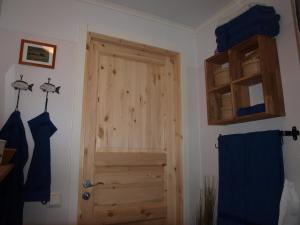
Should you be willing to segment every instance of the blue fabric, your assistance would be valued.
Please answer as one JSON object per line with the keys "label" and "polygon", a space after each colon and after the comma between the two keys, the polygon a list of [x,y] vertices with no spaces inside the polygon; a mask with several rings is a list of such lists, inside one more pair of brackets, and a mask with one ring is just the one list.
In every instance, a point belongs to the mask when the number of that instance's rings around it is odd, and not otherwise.
{"label": "blue fabric", "polygon": [[276,13],[275,9],[272,7],[266,6],[256,5],[252,7],[244,13],[238,16],[227,23],[216,28],[215,33],[217,36],[221,35],[225,32],[226,32],[232,27],[242,27],[240,26],[246,23],[250,23],[248,22],[251,21],[259,20],[266,17],[267,16],[273,17]]}
{"label": "blue fabric", "polygon": [[216,34],[217,40],[223,40],[221,39],[226,38],[229,36],[233,36],[244,30],[246,29],[244,28],[254,27],[258,25],[268,26],[279,25],[280,17],[281,19],[280,15],[276,14],[277,15],[270,15],[272,16],[266,15],[268,16],[265,15],[261,17],[249,18],[249,20],[236,26],[230,26],[226,32],[220,33],[217,36]]}
{"label": "blue fabric", "polygon": [[8,148],[16,148],[16,153],[13,158],[11,163],[14,163],[14,167],[10,174],[0,183],[0,225],[23,225],[23,209],[24,203],[23,199],[24,177],[23,170],[28,158],[28,147],[24,128],[19,110],[12,113],[0,132],[0,138],[7,141],[6,146]]}
{"label": "blue fabric", "polygon": [[242,108],[238,109],[237,114],[237,116],[241,116],[253,114],[258,113],[265,112],[265,105],[263,102],[262,104],[258,104],[253,106],[247,107]]}
{"label": "blue fabric", "polygon": [[273,37],[279,34],[280,27],[279,25],[280,15],[277,15],[274,8],[265,6],[256,5],[244,13],[225,24],[217,28],[215,32],[216,33],[218,48],[217,46],[219,52],[223,52],[229,49],[235,45],[251,37],[251,36],[259,34],[268,36]]}
{"label": "blue fabric", "polygon": [[269,131],[244,134],[228,135],[219,137],[219,192],[218,215],[218,225],[278,225],[280,197],[283,189],[284,177],[283,159],[282,152],[280,131]]}
{"label": "blue fabric", "polygon": [[[244,32],[248,29],[251,29],[258,27],[263,27],[263,29],[270,30],[278,29],[276,28],[279,27],[279,20],[280,16],[278,15],[276,16],[279,16],[274,18],[274,19],[258,21],[252,23],[246,24],[242,24],[241,27],[237,28],[232,27],[230,32],[226,32],[221,35],[216,36],[216,39],[217,43],[223,42],[225,40],[234,38],[235,36],[240,34],[240,32]],[[246,29],[244,28],[248,28]]]}
{"label": "blue fabric", "polygon": [[242,23],[238,26],[231,26],[227,33],[228,34],[232,36],[233,36],[239,33],[244,30],[245,30],[245,26],[247,29],[250,28],[255,27],[259,25],[261,26],[270,27],[275,26],[273,25],[279,26],[280,16],[281,15],[274,15],[276,16],[269,17],[265,17],[249,19],[249,20]]}
{"label": "blue fabric", "polygon": [[25,201],[39,201],[44,203],[50,200],[51,173],[50,146],[50,137],[58,130],[51,121],[48,112],[45,112],[33,119],[28,122],[32,135],[33,139],[35,143],[33,155],[28,174],[27,180],[25,186]]}
{"label": "blue fabric", "polygon": [[219,39],[217,40],[218,46],[218,50],[222,52],[247,39],[254,35],[255,35],[259,34],[268,36],[273,37],[278,35],[280,30],[280,26],[278,25],[271,25],[273,26],[260,24],[254,27],[248,27],[248,28],[241,31],[237,34],[223,39]]}

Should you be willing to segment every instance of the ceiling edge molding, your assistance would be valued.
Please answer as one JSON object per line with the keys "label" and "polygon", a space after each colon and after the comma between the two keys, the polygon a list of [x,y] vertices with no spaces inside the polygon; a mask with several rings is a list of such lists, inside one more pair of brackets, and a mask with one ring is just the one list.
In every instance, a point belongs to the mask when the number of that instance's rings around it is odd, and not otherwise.
{"label": "ceiling edge molding", "polygon": [[98,1],[92,0],[77,0],[77,1],[85,3],[91,4],[113,10],[123,13],[133,16],[139,17],[140,18],[158,23],[169,26],[174,28],[183,30],[194,33],[196,32],[196,28],[178,23],[169,20],[158,16],[137,10],[133,9],[110,2],[109,2],[102,0],[96,0]]}
{"label": "ceiling edge molding", "polygon": [[267,4],[276,2],[279,0],[255,0],[257,1],[249,0],[234,0],[234,1],[230,3],[209,19],[198,27],[196,29],[196,33],[200,32],[201,30],[210,25],[213,23],[219,23],[219,25],[226,23],[228,21],[233,18],[237,16],[244,11],[256,4]]}

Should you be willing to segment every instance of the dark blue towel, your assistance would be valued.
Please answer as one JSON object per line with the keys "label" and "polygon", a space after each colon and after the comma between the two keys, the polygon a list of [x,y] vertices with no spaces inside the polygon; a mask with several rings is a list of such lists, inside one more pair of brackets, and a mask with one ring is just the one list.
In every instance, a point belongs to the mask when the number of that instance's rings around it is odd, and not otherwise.
{"label": "dark blue towel", "polygon": [[258,26],[258,25],[266,27],[271,27],[275,25],[279,27],[280,15],[274,15],[276,16],[268,17],[262,17],[261,19],[257,18],[249,18],[249,20],[245,21],[238,26],[231,26],[228,31],[227,34],[231,36],[233,36],[244,30],[249,28]]}
{"label": "dark blue towel", "polygon": [[253,106],[247,107],[245,107],[238,109],[237,114],[237,116],[241,116],[253,114],[258,113],[265,112],[265,105],[263,102],[262,104],[258,104]]}
{"label": "dark blue towel", "polygon": [[280,131],[267,131],[244,134],[228,135],[219,137],[219,192],[218,215],[218,225],[278,225],[280,197],[283,189],[284,177],[283,159],[282,152]]}
{"label": "dark blue towel", "polygon": [[50,137],[58,130],[51,121],[48,112],[46,112],[27,122],[28,123],[35,143],[33,155],[28,174],[27,180],[25,186],[25,201],[39,201],[45,203],[50,200],[51,171],[51,167],[50,162],[51,162],[50,155]]}
{"label": "dark blue towel", "polygon": [[28,158],[28,147],[24,128],[20,113],[19,111],[14,111],[10,116],[8,120],[3,127],[0,132],[0,138],[7,140],[6,148],[16,148],[16,153],[11,162],[14,163],[14,168],[8,176],[1,182],[0,187],[0,225],[23,225],[23,209],[24,203],[23,199],[24,177],[23,170]]}
{"label": "dark blue towel", "polygon": [[216,36],[216,41],[219,42],[225,40],[223,39],[228,39],[234,37],[245,30],[249,29],[250,28],[261,26],[265,28],[273,28],[279,26],[279,22],[280,16],[278,15],[274,17],[273,17],[270,19],[266,20],[262,20],[254,21],[247,23],[241,25],[241,27],[231,27],[229,31],[227,32],[225,32],[221,35]]}
{"label": "dark blue towel", "polygon": [[219,52],[223,52],[229,49],[235,45],[249,38],[254,35],[258,34],[267,36],[274,37],[279,34],[279,25],[280,15],[276,14],[275,9],[272,7],[256,5],[244,13],[233,19],[227,23],[217,28],[215,32],[216,34],[217,48]]}
{"label": "dark blue towel", "polygon": [[278,35],[280,30],[280,29],[279,25],[270,26],[258,25],[254,27],[249,27],[249,28],[242,31],[240,33],[230,37],[222,40],[218,40],[218,51],[223,52],[241,42],[253,36],[254,35],[259,35],[257,34],[273,37]]}
{"label": "dark blue towel", "polygon": [[267,16],[274,16],[276,13],[274,7],[264,6],[258,5],[256,5],[252,7],[244,13],[233,19],[227,23],[216,28],[215,33],[218,36],[222,35],[223,33],[228,31],[231,27],[240,27],[240,26],[249,22],[249,20],[258,20]]}

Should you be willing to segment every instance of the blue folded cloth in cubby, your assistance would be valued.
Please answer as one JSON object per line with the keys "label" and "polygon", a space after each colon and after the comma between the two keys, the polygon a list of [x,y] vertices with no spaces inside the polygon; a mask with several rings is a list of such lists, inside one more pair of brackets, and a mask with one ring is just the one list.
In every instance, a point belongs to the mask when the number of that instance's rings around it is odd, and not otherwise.
{"label": "blue folded cloth in cubby", "polygon": [[247,107],[245,107],[238,109],[237,114],[237,116],[242,116],[258,113],[265,112],[265,105],[263,102],[262,104],[258,104],[253,106]]}

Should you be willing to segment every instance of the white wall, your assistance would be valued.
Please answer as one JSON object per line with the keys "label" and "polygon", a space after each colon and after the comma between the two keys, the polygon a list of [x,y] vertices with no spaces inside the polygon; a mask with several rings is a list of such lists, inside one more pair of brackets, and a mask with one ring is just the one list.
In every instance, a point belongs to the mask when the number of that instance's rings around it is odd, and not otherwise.
{"label": "white wall", "polygon": [[[138,17],[103,7],[88,4],[73,0],[4,0],[0,20],[0,126],[7,119],[8,113],[15,103],[15,95],[7,87],[15,74],[24,73],[24,79],[35,84],[33,93],[22,93],[20,109],[24,123],[42,111],[44,102],[44,96],[37,86],[47,80],[48,75],[52,77],[54,83],[62,86],[61,95],[50,95],[49,110],[52,119],[58,128],[58,132],[52,137],[52,190],[62,192],[62,206],[58,208],[46,208],[38,203],[25,204],[24,220],[26,224],[75,224],[77,209],[77,195],[78,185],[80,129],[83,77],[82,68],[82,51],[84,35],[82,31],[87,30],[164,48],[179,52],[182,60],[183,113],[184,145],[184,181],[185,215],[186,224],[189,224],[191,203],[189,194],[194,188],[199,177],[198,173],[189,175],[189,170],[193,169],[193,165],[199,168],[199,157],[195,158],[189,156],[189,152],[199,155],[199,132],[200,124],[198,124],[199,104],[195,103],[200,92],[197,88],[196,63],[196,38],[195,33],[176,27]],[[21,38],[25,38],[52,43],[58,45],[56,66],[55,70],[46,69],[28,66],[18,65],[19,43]],[[30,145],[30,151],[32,151],[32,140],[29,132],[27,132]]]}
{"label": "white wall", "polygon": [[[236,15],[247,7],[245,2],[249,3],[255,1],[240,1],[240,3],[223,11],[217,16],[212,19],[198,30],[197,36],[199,71],[199,76],[200,94],[197,100],[202,106],[200,115],[201,127],[201,142],[202,173],[210,175],[218,175],[218,150],[215,149],[214,145],[217,144],[217,138],[219,134],[224,134],[248,132],[255,131],[273,129],[291,130],[294,125],[300,128],[300,105],[299,101],[300,91],[300,72],[299,59],[297,53],[297,48],[290,1],[284,0],[271,0],[266,2],[270,5],[273,5],[281,16],[281,33],[277,38],[277,42],[284,96],[286,113],[286,117],[233,125],[223,126],[208,126],[207,123],[205,91],[205,87],[204,60],[213,55],[216,48],[214,31],[217,26],[227,22],[224,18],[228,18]],[[284,155],[285,171],[286,177],[295,183],[299,194],[300,194],[300,141],[292,141],[290,137],[285,137],[283,149]]]}

